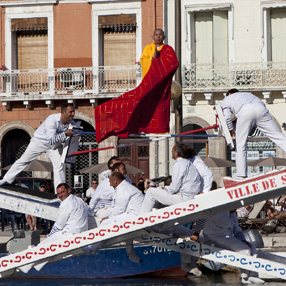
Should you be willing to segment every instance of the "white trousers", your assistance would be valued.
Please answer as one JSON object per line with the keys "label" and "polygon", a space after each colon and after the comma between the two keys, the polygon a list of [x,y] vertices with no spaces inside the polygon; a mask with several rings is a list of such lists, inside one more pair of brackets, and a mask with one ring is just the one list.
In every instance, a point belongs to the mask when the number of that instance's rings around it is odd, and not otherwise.
{"label": "white trousers", "polygon": [[[209,237],[205,235],[204,234],[204,238],[202,242],[207,244],[209,245],[213,245],[220,248],[237,252],[239,253],[253,256],[256,252],[256,248],[252,243],[251,246],[251,250],[248,245],[243,242],[232,236],[213,236]],[[240,269],[241,273],[245,273],[248,277],[258,277],[258,273],[256,272],[251,271],[243,269]]]}
{"label": "white trousers", "polygon": [[[99,226],[102,219],[108,217],[109,217],[109,215],[113,209],[114,208],[110,206],[106,206],[106,207],[99,209],[97,211],[94,216],[97,224],[97,226]],[[108,221],[110,220],[108,219],[107,219]],[[104,220],[103,222],[105,222]]]}
{"label": "white trousers", "polygon": [[55,194],[56,192],[56,188],[60,183],[64,183],[65,181],[64,166],[61,162],[61,157],[63,148],[61,144],[57,149],[51,149],[47,146],[41,143],[37,138],[33,137],[30,142],[27,148],[21,158],[16,161],[5,175],[3,179],[11,184],[15,179],[18,174],[30,163],[43,153],[46,153],[51,161],[53,166],[54,184]]}
{"label": "white trousers", "polygon": [[164,205],[168,206],[180,203],[189,200],[193,199],[193,196],[184,196],[180,193],[176,194],[170,194],[165,190],[160,187],[158,188],[149,188],[146,193],[140,212],[140,214],[146,213],[151,211],[153,208],[156,202],[159,202]]}
{"label": "white trousers", "polygon": [[270,115],[268,110],[262,103],[255,104],[248,104],[243,106],[237,115],[236,132],[236,158],[237,176],[242,177],[247,177],[247,138],[251,130],[255,126],[257,126],[257,129],[264,133],[265,135],[286,153],[286,137],[278,128],[276,124]]}

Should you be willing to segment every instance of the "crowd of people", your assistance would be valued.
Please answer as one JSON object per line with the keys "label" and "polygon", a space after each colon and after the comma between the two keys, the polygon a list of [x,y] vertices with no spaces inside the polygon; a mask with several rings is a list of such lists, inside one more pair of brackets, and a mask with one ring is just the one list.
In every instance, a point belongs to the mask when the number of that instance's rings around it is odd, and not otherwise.
{"label": "crowd of people", "polygon": [[[91,196],[89,206],[81,199],[71,194],[69,186],[64,183],[58,185],[56,190],[61,203],[57,219],[47,239],[41,243],[44,244],[61,238],[70,234],[74,234],[111,223],[125,220],[143,213],[149,212],[158,207],[163,207],[191,200],[197,195],[203,195],[216,187],[211,171],[196,154],[193,149],[182,143],[176,143],[172,150],[172,156],[174,160],[172,172],[171,181],[163,187],[157,185],[149,179],[144,182],[146,187],[143,191],[133,185],[127,174],[125,164],[117,157],[111,157],[107,164],[109,169],[100,174],[101,181]],[[165,234],[171,234],[175,237],[189,237],[193,240],[249,255],[255,255],[255,246],[247,242],[241,230],[238,226],[237,219],[231,211],[209,217],[207,220],[197,222],[194,230],[183,226],[178,226],[166,229],[161,225],[152,227],[152,231]],[[200,277],[202,273],[197,266],[195,257],[185,254],[181,254],[182,269]],[[263,284],[263,280],[259,279],[256,272],[241,270],[242,283]],[[132,262],[139,263],[142,259],[135,254],[132,240],[126,240],[126,247],[127,255]],[[86,255],[95,254],[99,249],[104,247],[106,242],[104,241],[83,248]],[[26,273],[33,267],[39,270],[49,261],[47,260],[37,264],[30,264],[20,268]],[[198,234],[203,229],[203,237]],[[95,186],[97,181],[93,180]]]}
{"label": "crowd of people", "polygon": [[[140,179],[137,185],[133,185],[127,173],[125,164],[116,156],[111,157],[107,164],[108,170],[99,174],[100,184],[96,179],[92,180],[92,185],[86,192],[89,206],[80,198],[71,194],[71,189],[65,182],[62,164],[59,159],[62,152],[62,142],[74,134],[71,127],[75,111],[73,106],[68,104],[62,104],[61,113],[50,115],[37,130],[24,154],[13,166],[0,182],[0,185],[11,183],[19,172],[23,170],[25,166],[43,152],[47,153],[53,164],[55,189],[61,202],[57,219],[47,239],[40,243],[44,244],[62,238],[70,234],[75,234],[114,222],[125,220],[138,215],[150,212],[155,208],[160,208],[192,200],[196,195],[203,195],[217,187],[211,171],[193,149],[182,143],[176,143],[172,150],[173,165],[171,177],[166,179],[164,187],[160,186],[148,179]],[[232,89],[228,92],[222,104],[223,111],[231,134],[235,135],[234,127],[231,118],[231,112],[236,116],[236,144],[237,148],[236,159],[238,177],[246,178],[246,141],[250,130],[255,126],[270,138],[285,152],[286,148],[286,138],[278,129],[262,101],[251,94]],[[248,255],[254,255],[256,251],[255,246],[246,240],[239,226],[235,211],[220,213],[194,223],[194,229],[183,226],[177,226],[165,229],[164,225],[152,227],[151,231],[166,234],[171,234],[175,237],[189,237],[193,240]],[[160,29],[156,29],[153,35],[154,43],[145,47],[140,60],[144,78],[153,62],[160,58],[160,53],[164,45],[164,32]],[[196,276],[201,276],[202,273],[196,264],[196,259],[189,255],[181,254],[182,269]],[[257,272],[241,270],[241,281],[245,284],[264,284],[263,280],[259,279]],[[135,254],[132,240],[126,240],[127,257],[135,263],[139,263],[142,259]],[[82,248],[87,255],[95,254],[107,242],[100,242]],[[21,268],[22,271],[27,272],[33,267],[39,270],[49,261],[47,260],[40,263],[32,263]],[[269,210],[268,216],[278,218],[286,214]],[[34,218],[27,216],[31,230],[36,229]],[[251,212],[251,205],[240,212]],[[199,235],[203,229],[203,236]]]}

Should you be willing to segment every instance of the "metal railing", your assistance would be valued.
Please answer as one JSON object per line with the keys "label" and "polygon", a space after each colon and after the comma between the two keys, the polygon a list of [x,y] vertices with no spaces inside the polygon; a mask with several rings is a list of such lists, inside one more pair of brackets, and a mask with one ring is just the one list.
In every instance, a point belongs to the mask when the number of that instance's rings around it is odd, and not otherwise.
{"label": "metal railing", "polygon": [[[135,88],[141,83],[141,67],[138,65],[130,66],[107,66],[75,68],[42,69],[26,70],[12,70],[0,71],[0,98],[11,97],[40,96],[44,95],[51,96],[72,96],[90,95],[103,97],[114,96]],[[216,64],[191,64],[182,66],[182,77],[183,91],[220,91],[235,87],[256,90],[279,90],[286,89],[286,62],[277,63],[271,62],[261,62],[259,63],[238,63]]]}
{"label": "metal railing", "polygon": [[258,63],[237,63],[215,64],[192,64],[183,66],[182,72],[183,90],[186,91],[220,91],[235,87],[255,90],[281,90],[286,88],[286,62],[282,62],[278,63],[274,62],[260,62]]}
{"label": "metal railing", "polygon": [[0,71],[0,97],[28,96],[47,95],[53,96],[62,95],[75,95],[94,94],[92,95],[115,93],[121,93],[135,88],[141,83],[141,67],[137,65],[133,65],[131,66],[103,66],[92,68],[93,67],[73,68],[41,69],[36,70],[12,70]]}

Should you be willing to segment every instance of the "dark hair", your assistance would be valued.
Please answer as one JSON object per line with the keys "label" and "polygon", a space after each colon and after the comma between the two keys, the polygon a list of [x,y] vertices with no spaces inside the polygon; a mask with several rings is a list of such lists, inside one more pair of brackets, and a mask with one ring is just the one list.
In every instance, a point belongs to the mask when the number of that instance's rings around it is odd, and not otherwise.
{"label": "dark hair", "polygon": [[63,186],[64,186],[66,190],[70,189],[69,185],[65,183],[60,183],[57,187],[56,189],[61,188]]}
{"label": "dark hair", "polygon": [[138,189],[144,194],[145,187],[144,186],[144,182],[139,182],[137,186]]}
{"label": "dark hair", "polygon": [[169,176],[165,178],[164,181],[164,186],[169,186],[171,184],[172,180],[171,176]]}
{"label": "dark hair", "polygon": [[235,88],[231,89],[225,94],[228,95],[239,92],[239,90]]}
{"label": "dark hair", "polygon": [[175,150],[178,154],[179,157],[187,159],[189,154],[188,147],[188,146],[182,143],[176,143],[175,146]]}
{"label": "dark hair", "polygon": [[65,112],[69,106],[73,108],[73,105],[69,103],[63,103],[61,106],[61,112]]}
{"label": "dark hair", "polygon": [[116,172],[112,172],[110,176],[111,177],[112,177],[120,181],[121,181],[125,180],[124,176],[119,172],[115,171]]}
{"label": "dark hair", "polygon": [[214,190],[218,188],[216,181],[214,180],[212,183],[211,191],[212,190]]}
{"label": "dark hair", "polygon": [[113,156],[108,160],[107,164],[109,169],[113,168],[110,166],[111,165],[113,160],[115,159],[119,159],[118,156]]}
{"label": "dark hair", "polygon": [[188,147],[188,158],[190,159],[197,155],[197,154],[194,150],[194,149],[189,146]]}
{"label": "dark hair", "polygon": [[119,171],[119,167],[122,165],[126,166],[125,165],[125,164],[121,162],[117,163],[116,163],[112,166],[111,170],[113,173],[115,169],[118,169]]}

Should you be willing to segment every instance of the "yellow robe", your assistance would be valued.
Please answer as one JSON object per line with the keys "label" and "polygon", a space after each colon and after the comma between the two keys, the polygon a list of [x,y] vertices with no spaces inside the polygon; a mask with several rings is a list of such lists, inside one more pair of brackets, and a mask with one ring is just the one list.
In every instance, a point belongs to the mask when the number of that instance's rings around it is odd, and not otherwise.
{"label": "yellow robe", "polygon": [[[142,54],[140,59],[140,63],[142,68],[142,79],[144,78],[148,71],[152,63],[152,57],[154,56],[155,48],[156,47],[154,41],[152,44],[145,46],[145,47]],[[164,45],[161,45],[159,49],[160,52]]]}

